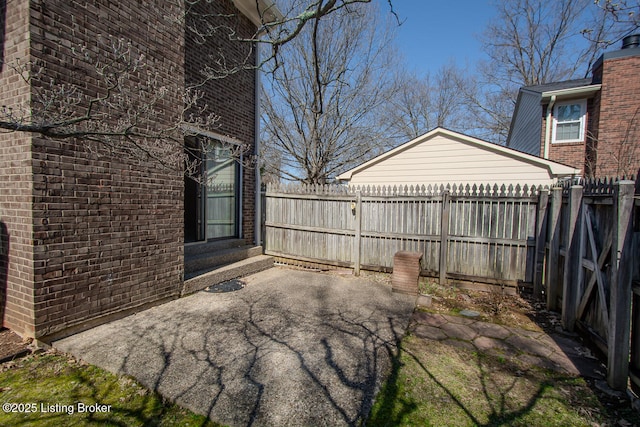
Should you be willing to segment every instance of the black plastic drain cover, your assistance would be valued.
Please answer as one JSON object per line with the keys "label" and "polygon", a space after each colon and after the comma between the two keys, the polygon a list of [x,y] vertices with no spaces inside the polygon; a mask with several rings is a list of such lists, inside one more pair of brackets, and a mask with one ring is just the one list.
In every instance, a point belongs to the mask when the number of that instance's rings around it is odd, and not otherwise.
{"label": "black plastic drain cover", "polygon": [[245,282],[239,279],[235,279],[229,281],[210,286],[204,289],[204,291],[212,293],[220,293],[236,291],[241,289],[245,287]]}

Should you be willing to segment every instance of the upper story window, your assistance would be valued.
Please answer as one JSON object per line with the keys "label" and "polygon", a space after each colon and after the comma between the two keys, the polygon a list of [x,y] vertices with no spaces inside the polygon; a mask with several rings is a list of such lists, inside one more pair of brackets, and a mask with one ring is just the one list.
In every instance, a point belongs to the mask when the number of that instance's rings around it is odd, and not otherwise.
{"label": "upper story window", "polygon": [[553,117],[553,143],[574,142],[583,142],[585,129],[586,105],[586,100],[579,100],[566,103],[559,103],[554,106]]}

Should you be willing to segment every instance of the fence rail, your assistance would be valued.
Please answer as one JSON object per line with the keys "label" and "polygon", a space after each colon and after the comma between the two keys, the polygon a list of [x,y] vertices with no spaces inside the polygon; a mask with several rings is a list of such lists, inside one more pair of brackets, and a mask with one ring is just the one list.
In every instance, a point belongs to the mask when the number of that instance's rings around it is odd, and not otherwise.
{"label": "fence rail", "polygon": [[537,206],[540,188],[532,186],[465,185],[370,187],[272,185],[267,188],[265,207],[265,233],[266,253],[282,257],[352,267],[357,271],[362,267],[377,270],[391,270],[395,252],[402,250],[415,251],[423,254],[421,267],[424,274],[435,276],[442,282],[448,279],[497,284],[515,290],[517,285],[529,286],[533,280]]}

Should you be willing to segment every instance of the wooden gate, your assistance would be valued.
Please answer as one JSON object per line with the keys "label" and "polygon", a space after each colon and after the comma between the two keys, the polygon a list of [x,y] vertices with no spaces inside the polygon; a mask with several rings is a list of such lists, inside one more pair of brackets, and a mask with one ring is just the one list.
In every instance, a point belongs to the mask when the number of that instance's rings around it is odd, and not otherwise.
{"label": "wooden gate", "polygon": [[[548,213],[549,239],[546,263],[545,287],[549,310],[561,308],[563,327],[570,331],[577,329],[606,356],[608,382],[611,387],[618,389],[626,389],[630,370],[629,359],[640,361],[640,334],[634,332],[633,344],[630,344],[632,311],[632,284],[634,273],[636,280],[640,277],[634,265],[638,263],[637,241],[640,236],[634,232],[633,219],[638,212],[634,181],[590,181],[582,185],[552,189]],[[640,326],[640,308],[636,302],[633,307],[634,318]],[[632,362],[631,371],[632,380],[640,368],[640,363]]]}

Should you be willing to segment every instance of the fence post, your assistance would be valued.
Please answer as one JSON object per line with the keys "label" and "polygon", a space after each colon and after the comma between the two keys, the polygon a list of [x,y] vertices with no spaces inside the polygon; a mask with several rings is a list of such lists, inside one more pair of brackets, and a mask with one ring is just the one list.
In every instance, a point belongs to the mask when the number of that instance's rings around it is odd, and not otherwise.
{"label": "fence post", "polygon": [[582,273],[582,255],[581,253],[582,241],[581,225],[582,221],[582,205],[583,187],[579,185],[575,185],[570,188],[569,193],[568,207],[569,211],[568,220],[568,224],[565,229],[567,234],[565,239],[566,247],[564,267],[563,290],[562,313],[562,323],[564,328],[569,331],[573,331],[575,326],[578,301],[578,291],[580,284]]}
{"label": "fence post", "polygon": [[554,187],[552,190],[550,211],[548,216],[549,228],[549,234],[548,238],[549,244],[549,254],[547,259],[546,278],[547,304],[547,310],[558,311],[559,275],[558,262],[560,251],[560,217],[562,205],[562,187]]}
{"label": "fence post", "polygon": [[[631,336],[630,345],[630,353],[629,376],[635,379],[630,382],[631,388],[636,395],[640,392],[640,384],[638,384],[638,379],[640,379],[640,291],[635,283],[632,284]],[[634,253],[634,257],[638,257],[638,253]]]}
{"label": "fence post", "polygon": [[361,256],[361,211],[362,203],[361,190],[357,189],[356,192],[355,219],[355,230],[353,246],[354,272],[354,276],[359,276],[360,272]]}
{"label": "fence post", "polygon": [[441,223],[440,244],[439,274],[439,284],[443,286],[446,285],[447,277],[447,268],[448,246],[449,222],[450,209],[449,196],[449,190],[445,190],[442,195]]}
{"label": "fence post", "polygon": [[260,191],[260,208],[256,215],[260,221],[256,226],[256,230],[260,231],[256,233],[255,239],[258,246],[263,246],[263,252],[265,247],[266,223],[266,187],[261,186]]}
{"label": "fence post", "polygon": [[539,299],[542,298],[543,286],[543,273],[547,231],[547,208],[549,197],[549,190],[545,188],[546,189],[541,189],[539,194],[536,218],[536,227],[534,263],[534,275],[533,279],[534,289],[534,297]]}
{"label": "fence post", "polygon": [[634,202],[634,181],[623,180],[617,183],[614,190],[614,197],[613,210],[614,218],[610,289],[610,314],[608,348],[607,381],[610,387],[617,390],[626,390],[629,371],[630,333],[632,278],[632,266],[634,262],[632,252],[632,213]]}

